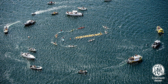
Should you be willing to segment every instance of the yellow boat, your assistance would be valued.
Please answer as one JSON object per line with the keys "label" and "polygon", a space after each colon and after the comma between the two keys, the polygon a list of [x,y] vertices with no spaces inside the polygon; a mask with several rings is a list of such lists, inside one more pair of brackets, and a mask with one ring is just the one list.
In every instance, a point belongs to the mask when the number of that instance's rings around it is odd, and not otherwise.
{"label": "yellow boat", "polygon": [[90,37],[102,35],[101,31],[100,33],[87,35],[79,36],[75,37],[75,39],[78,39]]}
{"label": "yellow boat", "polygon": [[159,35],[160,34],[164,34],[164,30],[159,26],[157,26],[156,29]]}

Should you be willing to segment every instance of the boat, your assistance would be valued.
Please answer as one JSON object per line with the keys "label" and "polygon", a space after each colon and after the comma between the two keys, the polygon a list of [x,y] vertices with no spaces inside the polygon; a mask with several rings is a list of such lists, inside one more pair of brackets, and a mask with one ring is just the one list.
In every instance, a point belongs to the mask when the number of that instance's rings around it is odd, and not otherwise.
{"label": "boat", "polygon": [[78,7],[79,10],[87,10],[87,8],[83,7]]}
{"label": "boat", "polygon": [[50,5],[54,4],[56,3],[51,1],[46,4]]}
{"label": "boat", "polygon": [[64,42],[64,38],[60,39]]}
{"label": "boat", "polygon": [[104,0],[104,2],[108,2],[112,0]]}
{"label": "boat", "polygon": [[28,20],[25,24],[25,26],[27,26],[35,24],[36,22],[32,20]]}
{"label": "boat", "polygon": [[52,44],[57,45],[57,43],[56,42],[52,42]]}
{"label": "boat", "polygon": [[83,14],[79,12],[76,11],[78,10],[73,10],[72,12],[68,12],[67,10],[66,15],[73,16],[83,16]]}
{"label": "boat", "polygon": [[164,34],[164,30],[159,26],[158,27],[157,25],[156,30],[160,36],[161,35]]}
{"label": "boat", "polygon": [[81,28],[77,28],[80,29],[86,28],[84,27],[79,27]]}
{"label": "boat", "polygon": [[4,33],[7,34],[8,32],[8,27],[6,25],[4,28]]}
{"label": "boat", "polygon": [[54,15],[58,14],[58,12],[53,12],[52,15]]}
{"label": "boat", "polygon": [[79,69],[78,74],[87,74],[87,70],[80,70]]}
{"label": "boat", "polygon": [[91,42],[95,40],[96,39],[92,39],[88,40],[88,42]]}
{"label": "boat", "polygon": [[36,13],[32,13],[31,12],[32,16],[36,15]]}
{"label": "boat", "polygon": [[106,26],[103,26],[103,25],[101,26],[105,29],[110,29]]}
{"label": "boat", "polygon": [[107,34],[107,31],[105,29],[105,34]]}
{"label": "boat", "polygon": [[32,55],[28,53],[22,53],[21,55],[26,58],[30,59],[34,59],[36,58]]}
{"label": "boat", "polygon": [[42,70],[42,67],[40,66],[31,65],[30,68],[34,70]]}
{"label": "boat", "polygon": [[155,48],[159,47],[161,42],[159,41],[161,40],[156,40],[152,45],[153,48]]}
{"label": "boat", "polygon": [[142,61],[142,56],[138,55],[133,55],[135,56],[130,57],[127,62],[127,63],[131,63],[140,62]]}
{"label": "boat", "polygon": [[29,48],[28,50],[32,52],[36,52],[36,49],[34,48]]}
{"label": "boat", "polygon": [[66,47],[71,47],[72,48],[77,46],[75,45],[69,45]]}

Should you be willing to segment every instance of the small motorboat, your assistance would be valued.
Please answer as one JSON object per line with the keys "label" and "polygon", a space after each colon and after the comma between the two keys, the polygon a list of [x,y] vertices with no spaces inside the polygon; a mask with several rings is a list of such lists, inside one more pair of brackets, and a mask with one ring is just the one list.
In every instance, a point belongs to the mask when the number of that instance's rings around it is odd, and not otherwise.
{"label": "small motorboat", "polygon": [[88,42],[91,42],[95,40],[96,39],[92,39],[88,40]]}
{"label": "small motorboat", "polygon": [[3,30],[6,35],[8,32],[8,27],[6,26],[4,26],[4,30]]}
{"label": "small motorboat", "polygon": [[79,12],[76,11],[78,10],[74,10],[71,12],[66,12],[66,15],[73,16],[83,16],[83,14]]}
{"label": "small motorboat", "polygon": [[81,28],[77,28],[80,29],[86,28],[84,27],[79,27]]}
{"label": "small motorboat", "polygon": [[47,3],[49,4],[47,5],[51,5],[56,3],[51,1]]}
{"label": "small motorboat", "polygon": [[157,25],[156,30],[160,36],[161,35],[164,34],[164,30],[159,26],[158,27]]}
{"label": "small motorboat", "polygon": [[83,7],[78,7],[79,10],[87,10],[87,8]]}
{"label": "small motorboat", "polygon": [[25,26],[27,26],[35,24],[36,22],[32,20],[28,20],[25,24]]}
{"label": "small motorboat", "polygon": [[28,53],[22,53],[21,55],[26,58],[30,59],[34,59],[36,58],[32,55]]}
{"label": "small motorboat", "polygon": [[104,26],[102,25],[104,29],[110,29],[106,26]]}
{"label": "small motorboat", "polygon": [[108,2],[112,0],[104,0],[104,2]]}
{"label": "small motorboat", "polygon": [[57,43],[55,42],[51,42],[52,44],[57,45]]}
{"label": "small motorboat", "polygon": [[40,66],[31,65],[30,68],[34,70],[42,70],[42,67]]}
{"label": "small motorboat", "polygon": [[69,45],[66,47],[71,47],[72,48],[78,46],[76,45]]}
{"label": "small motorboat", "polygon": [[79,69],[78,74],[87,74],[87,70],[80,70]]}
{"label": "small motorboat", "polygon": [[105,29],[105,34],[107,34],[107,31]]}
{"label": "small motorboat", "polygon": [[155,48],[159,47],[161,42],[159,41],[161,40],[156,40],[152,45],[153,48]]}
{"label": "small motorboat", "polygon": [[128,63],[133,63],[142,61],[142,56],[138,55],[137,55],[130,57],[127,62]]}
{"label": "small motorboat", "polygon": [[53,12],[52,15],[54,15],[58,14],[58,12]]}
{"label": "small motorboat", "polygon": [[34,48],[29,48],[28,50],[32,52],[36,52],[36,49]]}
{"label": "small motorboat", "polygon": [[31,12],[32,16],[36,15],[36,13],[32,13]]}

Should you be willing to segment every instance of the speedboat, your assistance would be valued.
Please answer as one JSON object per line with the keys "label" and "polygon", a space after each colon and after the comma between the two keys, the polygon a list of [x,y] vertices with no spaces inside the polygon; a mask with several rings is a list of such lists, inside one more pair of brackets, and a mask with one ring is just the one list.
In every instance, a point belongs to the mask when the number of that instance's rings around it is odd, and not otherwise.
{"label": "speedboat", "polygon": [[26,26],[32,25],[36,22],[32,20],[28,20],[25,24],[25,26]]}
{"label": "speedboat", "polygon": [[103,25],[101,26],[105,29],[110,29],[106,26],[103,26]]}
{"label": "speedboat", "polygon": [[57,43],[56,42],[52,42],[52,44],[57,45]]}
{"label": "speedboat", "polygon": [[142,61],[142,56],[138,55],[137,55],[130,57],[127,62],[128,63],[133,63]]}
{"label": "speedboat", "polygon": [[29,48],[28,50],[32,52],[36,52],[36,49],[34,48]]}
{"label": "speedboat", "polygon": [[88,40],[88,42],[91,42],[95,40],[96,39],[92,39]]}
{"label": "speedboat", "polygon": [[78,73],[81,74],[87,74],[87,70],[79,70]]}
{"label": "speedboat", "polygon": [[32,55],[28,53],[22,53],[21,55],[26,58],[30,59],[34,59],[36,58]]}
{"label": "speedboat", "polygon": [[79,10],[87,10],[87,8],[83,7],[78,7]]}
{"label": "speedboat", "polygon": [[71,12],[66,12],[66,15],[73,16],[83,16],[83,14],[79,12],[76,11],[78,10],[74,10]]}
{"label": "speedboat", "polygon": [[30,68],[36,70],[42,70],[42,67],[40,66],[31,65]]}
{"label": "speedboat", "polygon": [[54,15],[58,14],[58,12],[53,12],[52,15]]}
{"label": "speedboat", "polygon": [[66,47],[76,47],[76,45],[69,45]]}
{"label": "speedboat", "polygon": [[77,28],[80,29],[86,28],[84,27],[79,27],[81,28]]}
{"label": "speedboat", "polygon": [[37,14],[35,13],[30,13],[32,14],[32,16]]}
{"label": "speedboat", "polygon": [[4,33],[7,34],[8,32],[8,27],[6,25],[4,28]]}
{"label": "speedboat", "polygon": [[156,30],[160,36],[161,35],[164,34],[164,30],[159,26],[158,27],[157,25]]}
{"label": "speedboat", "polygon": [[51,5],[56,3],[51,1],[47,3],[49,4],[47,5]]}
{"label": "speedboat", "polygon": [[112,0],[104,0],[104,2],[108,2]]}
{"label": "speedboat", "polygon": [[155,48],[159,47],[161,42],[159,41],[161,40],[156,40],[152,45],[153,48]]}

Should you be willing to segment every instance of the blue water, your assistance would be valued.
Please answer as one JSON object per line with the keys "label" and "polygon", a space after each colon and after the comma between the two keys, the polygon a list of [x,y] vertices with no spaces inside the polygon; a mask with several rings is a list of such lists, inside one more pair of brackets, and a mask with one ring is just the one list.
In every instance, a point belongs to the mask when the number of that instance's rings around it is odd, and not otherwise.
{"label": "blue water", "polygon": [[[159,64],[163,65],[165,69],[165,73],[162,77],[166,78],[159,83],[168,84],[168,61],[167,63],[168,55],[168,32],[168,0],[113,0],[110,2],[105,2],[102,0],[55,0],[56,4],[52,5],[46,5],[51,0],[1,0],[0,3],[0,69],[0,84],[31,84],[29,83],[37,84],[122,84],[124,83],[135,84],[139,83],[144,84],[151,84],[156,83],[151,77],[155,77],[152,72],[152,68],[155,64]],[[77,7],[82,7],[82,6],[86,7],[88,11],[78,11],[83,13],[84,17],[76,17],[66,16],[64,12],[68,11],[77,10]],[[143,55],[143,60],[141,63],[131,64],[131,65],[126,63],[127,59],[136,54]],[[34,61],[25,59],[21,55],[22,52],[29,52],[37,58]],[[100,33],[99,32],[104,34],[100,36],[78,39],[73,39],[77,36]],[[161,40],[161,46],[157,49],[153,49],[151,46],[155,40]],[[29,65],[38,65],[43,67],[43,71],[30,70]],[[37,21],[34,25],[28,27],[24,27],[24,23],[29,19]],[[156,31],[156,26],[161,26],[164,30],[165,34],[161,36],[158,35]],[[9,33],[6,35],[2,32],[5,25],[9,25]],[[89,74],[83,75],[77,74],[77,72],[82,69],[87,70]],[[37,53],[32,53],[27,50],[30,47],[37,49]],[[74,30],[73,32],[69,32],[70,30],[79,28],[80,27],[85,27],[84,29],[78,30]],[[55,11],[60,14],[53,16],[50,14]],[[78,45],[74,48],[69,48],[68,45]],[[87,41],[91,39],[96,39],[92,43]],[[34,12],[38,14],[34,16],[30,14]],[[109,29],[105,29],[101,25],[107,26]],[[53,45],[52,42],[57,42],[57,46]],[[58,34],[58,38],[55,38],[55,34]],[[64,37],[64,41],[60,40]],[[109,33],[104,33],[105,30]]]}

